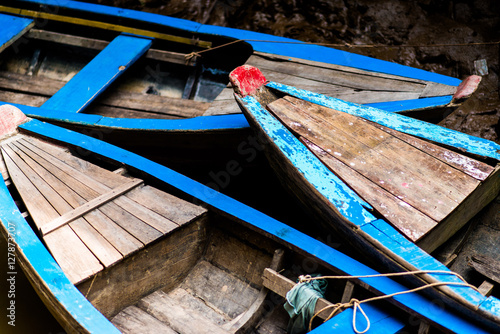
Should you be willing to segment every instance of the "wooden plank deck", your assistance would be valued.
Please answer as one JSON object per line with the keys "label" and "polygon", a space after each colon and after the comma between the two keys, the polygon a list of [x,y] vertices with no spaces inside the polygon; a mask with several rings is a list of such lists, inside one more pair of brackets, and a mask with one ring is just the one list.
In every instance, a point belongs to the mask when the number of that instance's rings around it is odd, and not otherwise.
{"label": "wooden plank deck", "polygon": [[[246,65],[250,65],[258,68],[265,72],[268,80],[281,83],[355,103],[367,104],[392,101],[407,100],[439,96],[453,95],[457,87],[433,82],[428,83],[421,80],[401,77],[394,75],[365,71],[359,69],[280,56],[256,52],[247,60]],[[204,115],[228,114],[238,113],[239,109],[234,100],[232,88],[228,86],[215,100]]]}
{"label": "wooden plank deck", "polygon": [[75,156],[64,149],[36,139],[19,135],[12,140],[2,145],[2,155],[11,178],[22,198],[35,224],[40,231],[50,251],[73,283],[78,283],[114,264],[185,223],[189,222],[205,211],[196,206],[144,184],[142,180],[130,178],[99,167]]}
{"label": "wooden plank deck", "polygon": [[101,93],[119,76],[132,64],[150,48],[152,41],[149,39],[124,35],[119,35],[84,68],[77,74],[59,91],[50,98],[43,106],[50,109],[71,112],[80,112]]}
{"label": "wooden plank deck", "polygon": [[160,329],[169,328],[166,332],[183,333],[229,333],[234,332],[226,328],[228,324],[246,311],[259,294],[259,290],[253,287],[233,274],[226,271],[206,261],[202,260],[196,264],[187,277],[174,288],[168,291],[158,290],[144,297],[134,305],[126,308],[114,317],[112,321],[123,333],[144,333],[143,328],[136,325],[149,322],[152,330],[157,327],[156,334]]}
{"label": "wooden plank deck", "polygon": [[302,142],[332,170],[389,221],[411,240],[417,242],[464,203],[479,187],[482,181],[494,171],[493,167],[423,141],[397,132],[348,114],[291,97],[286,97],[270,103],[268,107],[290,130],[298,135]]}
{"label": "wooden plank deck", "polygon": [[[103,94],[93,105],[85,110],[86,113],[95,114],[110,117],[147,118],[156,118],[169,119],[184,118],[200,116],[206,111],[211,103],[150,94],[131,92],[118,87],[111,92]],[[44,76],[31,76],[24,74],[0,71],[0,87],[4,88],[0,92],[0,101],[11,103],[15,103],[38,107],[42,106],[50,97],[58,92],[67,82]]]}

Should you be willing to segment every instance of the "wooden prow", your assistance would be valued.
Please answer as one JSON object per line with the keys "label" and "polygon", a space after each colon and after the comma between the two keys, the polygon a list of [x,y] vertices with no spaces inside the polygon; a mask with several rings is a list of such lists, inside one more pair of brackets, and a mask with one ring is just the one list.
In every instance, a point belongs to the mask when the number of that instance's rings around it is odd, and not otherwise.
{"label": "wooden prow", "polygon": [[250,95],[254,93],[263,85],[267,82],[267,80],[259,69],[255,67],[247,65],[243,65],[238,67],[231,72],[229,76],[231,82],[236,92],[243,97]]}
{"label": "wooden prow", "polygon": [[0,137],[6,136],[15,132],[17,128],[17,126],[23,123],[28,119],[21,110],[11,105],[0,105]]}

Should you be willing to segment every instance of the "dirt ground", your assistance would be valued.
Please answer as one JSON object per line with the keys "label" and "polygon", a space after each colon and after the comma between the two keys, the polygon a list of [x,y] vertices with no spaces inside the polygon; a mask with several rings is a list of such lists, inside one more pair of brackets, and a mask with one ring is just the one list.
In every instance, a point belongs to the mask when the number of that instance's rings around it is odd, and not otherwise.
{"label": "dirt ground", "polygon": [[439,1],[421,0],[406,1],[386,0],[296,0],[292,1],[264,0],[251,1],[240,0],[86,0],[91,2],[158,13],[191,20],[202,23],[250,30],[298,39],[310,42],[331,44],[338,48],[463,79],[474,73],[474,60],[486,59],[488,71],[475,95],[461,107],[442,121],[441,125],[498,142],[500,142],[500,98],[499,64],[500,50],[500,2],[496,0],[443,0]]}

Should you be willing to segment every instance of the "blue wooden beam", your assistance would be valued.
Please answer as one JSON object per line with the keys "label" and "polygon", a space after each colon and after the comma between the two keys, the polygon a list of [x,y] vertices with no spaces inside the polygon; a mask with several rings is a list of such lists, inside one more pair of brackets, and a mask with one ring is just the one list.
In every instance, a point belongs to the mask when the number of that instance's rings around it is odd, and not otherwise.
{"label": "blue wooden beam", "polygon": [[4,14],[0,14],[0,52],[1,52],[8,47],[17,40],[25,33],[34,25],[34,21],[32,19],[22,18]]}
{"label": "blue wooden beam", "polygon": [[148,50],[151,45],[152,41],[149,39],[136,36],[120,35],[115,39],[53,96],[43,104],[43,107],[59,111],[74,112],[80,112],[85,108],[117,78],[130,66]]}

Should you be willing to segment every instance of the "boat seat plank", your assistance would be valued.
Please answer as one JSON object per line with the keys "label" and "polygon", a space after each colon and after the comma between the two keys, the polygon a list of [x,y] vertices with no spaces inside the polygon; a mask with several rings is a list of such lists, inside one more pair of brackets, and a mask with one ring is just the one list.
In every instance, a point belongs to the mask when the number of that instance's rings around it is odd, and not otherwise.
{"label": "boat seat plank", "polygon": [[[202,115],[210,105],[210,103],[156,95],[130,92],[125,89],[121,89],[117,87],[97,100],[90,107],[85,110],[85,113],[94,114],[110,117],[151,118],[181,118],[194,117]],[[35,106],[40,106],[65,85],[65,81],[53,79],[45,76],[31,76],[10,72],[0,71],[0,86],[7,90],[0,92],[0,100],[10,103],[16,103]],[[8,91],[16,91],[15,94]]]}
{"label": "boat seat plank", "polygon": [[[41,40],[68,45],[81,47],[90,49],[103,50],[109,43],[109,42],[102,40],[77,36],[35,29],[31,29],[26,35],[25,37],[33,39]],[[185,54],[170,51],[149,49],[144,57],[188,66],[194,66],[195,62],[191,61],[187,63]]]}
{"label": "boat seat plank", "polygon": [[[30,178],[25,177],[30,187],[18,190],[28,198],[36,190],[40,195],[33,198],[45,200],[38,204],[43,215],[49,213],[52,222],[47,226],[48,217],[43,216],[41,228],[46,242],[55,255],[56,260],[61,261],[61,267],[71,273],[72,277],[80,282],[96,272],[115,263],[125,256],[141,248],[181,225],[194,219],[204,213],[206,209],[201,209],[181,199],[163,193],[149,186],[142,186],[142,180],[131,178],[96,166],[74,156],[67,150],[44,142],[23,136],[18,136],[16,140],[4,145],[3,150],[8,157],[13,156],[16,160],[18,170],[29,171]],[[69,260],[65,264],[66,258],[59,258],[63,253],[54,249],[68,249],[65,241],[51,235],[59,236],[69,233],[67,228],[74,233],[80,244],[100,266],[91,271],[74,272],[85,267],[75,264],[72,268]],[[78,262],[81,260],[77,257],[70,261]],[[39,220],[33,212],[35,222]],[[180,213],[184,208],[188,209],[184,213]],[[59,229],[64,229],[64,233],[59,233]],[[100,183],[102,179],[106,184]]]}
{"label": "boat seat plank", "polygon": [[[58,175],[59,181],[66,185],[70,192],[64,192],[65,196],[73,192],[80,194],[86,201],[90,201],[111,190],[112,189],[98,182],[91,177],[40,150],[35,148],[38,152],[38,162],[53,175]],[[128,200],[126,204],[132,204],[128,207],[120,206],[115,203],[121,199],[116,199],[102,206],[98,209],[112,219],[119,225],[130,233],[144,244],[151,242],[164,234],[155,229],[148,224],[129,212],[134,210],[137,203]],[[121,178],[126,181],[128,179],[107,170],[108,175]]]}
{"label": "boat seat plank", "polygon": [[329,166],[334,170],[336,175],[350,185],[354,191],[370,204],[399,230],[411,240],[416,241],[437,225],[437,222],[384,189],[375,184],[368,179],[339,160],[334,158],[322,149],[306,139],[301,137],[301,140],[313,153],[319,157]]}
{"label": "boat seat plank", "polygon": [[483,182],[494,170],[494,167],[482,162],[442,147],[427,141],[395,130],[373,122],[367,121],[369,122],[378,128],[429,154],[457,169]]}
{"label": "boat seat plank", "polygon": [[273,81],[295,86],[307,90],[348,101],[356,103],[371,103],[418,99],[420,96],[420,92],[416,91],[382,91],[375,89],[370,89],[366,88],[362,90],[356,88],[346,87],[341,84],[331,83],[326,84],[322,82],[310,79],[302,78],[291,75],[272,71],[266,72],[266,79]]}
{"label": "boat seat plank", "polygon": [[137,306],[144,310],[145,310],[159,320],[165,323],[168,323],[172,329],[179,333],[220,334],[229,332],[224,330],[206,318],[201,314],[195,312],[174,300],[165,293],[161,291],[157,291],[152,294],[140,300]]}
{"label": "boat seat plank", "polygon": [[[419,96],[424,90],[426,86],[423,82],[414,82],[402,78],[396,81],[394,77],[388,78],[381,76],[370,75],[369,72],[363,73],[358,73],[355,71],[345,71],[316,66],[311,66],[307,64],[295,62],[278,62],[270,60],[257,56],[251,56],[246,63],[247,64],[258,68],[266,72],[266,77],[274,72],[277,72],[289,75],[290,78],[295,77],[304,78],[316,81],[322,84],[328,84],[341,85],[348,88],[365,90],[363,89],[373,90],[399,92],[418,92]],[[295,84],[289,80],[280,82],[284,84]]]}
{"label": "boat seat plank", "polygon": [[182,225],[189,222],[207,212],[207,209],[184,200],[150,186],[145,185],[140,190],[133,190],[126,194],[126,197],[140,204],[154,212],[155,212],[178,225]]}
{"label": "boat seat plank", "polygon": [[0,35],[0,53],[15,42],[34,26],[35,22],[31,19],[2,14],[0,14],[0,25],[2,28]]}
{"label": "boat seat plank", "polygon": [[65,111],[66,112],[80,112],[114,81],[119,76],[132,64],[149,49],[152,41],[149,39],[124,35],[119,35],[85,67],[77,74],[60,90],[42,105],[49,109]]}
{"label": "boat seat plank", "polygon": [[[2,149],[2,154],[10,175],[17,189],[19,190],[27,208],[34,221],[37,226],[42,226],[47,223],[48,223],[59,216],[59,214],[46,199],[39,190],[23,172],[23,170],[18,166],[15,161],[19,161],[19,158],[14,154],[10,148],[3,144]],[[27,172],[29,169],[23,169]],[[26,189],[23,191],[18,189]]]}
{"label": "boat seat plank", "polygon": [[339,112],[303,101],[292,98],[293,103],[280,99],[272,103],[268,106],[273,112],[286,121],[288,127],[329,152],[333,156],[369,178],[375,183],[436,220],[440,220],[446,216],[471,192],[476,188],[479,182],[436,159],[430,160],[427,154],[368,124],[364,120]]}
{"label": "boat seat plank", "polygon": [[[29,179],[32,184],[36,186],[42,197],[48,200],[47,206],[51,206],[60,214],[74,212],[73,207],[61,195],[62,185],[56,177],[49,173],[23,152],[14,143],[10,143],[3,146],[10,157],[15,157],[14,161],[19,169],[29,173]],[[108,266],[118,261],[122,258],[121,254],[98,232],[83,219],[77,219],[72,222],[71,227],[78,237],[100,261],[104,266]],[[32,198],[32,193],[18,185],[18,191],[22,194],[23,198]],[[42,230],[65,215],[63,214],[51,222],[38,226]],[[78,199],[73,198],[69,198],[73,204],[78,203]],[[47,241],[48,247],[52,249],[55,247]],[[31,204],[28,202],[26,207],[30,208]],[[66,190],[72,193],[71,189],[66,188]],[[32,216],[36,223],[36,216]],[[78,257],[75,261],[79,261]]]}
{"label": "boat seat plank", "polygon": [[[144,245],[120,227],[99,211],[95,211],[90,214],[85,215],[85,219],[97,230],[122,254],[127,254],[141,247]],[[71,212],[75,208],[86,203],[86,200],[62,182],[52,174],[43,169],[41,165],[35,163],[33,159],[29,158],[28,155],[24,154],[16,147],[18,154],[23,154],[23,161],[33,169],[37,171],[38,175],[43,175],[45,179],[50,186],[49,191],[52,192],[52,189],[56,192],[52,194],[52,198],[59,197],[59,194],[64,194],[64,200],[59,202],[57,209],[60,215]],[[39,214],[33,214],[33,218],[37,223]],[[46,224],[39,223],[38,227],[43,228]],[[29,189],[25,192],[31,195],[33,193]],[[52,206],[49,203],[45,208],[46,209]],[[40,198],[48,198],[41,195]],[[55,218],[53,221],[61,218]],[[30,200],[33,197],[29,196]]]}
{"label": "boat seat plank", "polygon": [[114,188],[121,185],[126,179],[125,177],[107,170],[94,164],[90,163],[83,159],[73,154],[70,154],[68,150],[48,143],[43,141],[28,137],[24,137],[22,143],[22,144],[48,161],[56,165],[60,165],[71,174],[75,170],[77,170],[89,177],[84,182],[93,179],[99,183],[109,188]]}
{"label": "boat seat plank", "polygon": [[157,334],[161,333],[168,334],[178,334],[178,333],[165,324],[141,309],[135,306],[129,306],[123,310],[110,321],[124,334],[132,334],[136,333],[145,334]]}
{"label": "boat seat plank", "polygon": [[75,233],[69,225],[66,225],[59,229],[53,233],[48,235],[44,240],[53,256],[70,281],[75,284],[97,273],[103,269],[103,265],[99,261]]}

